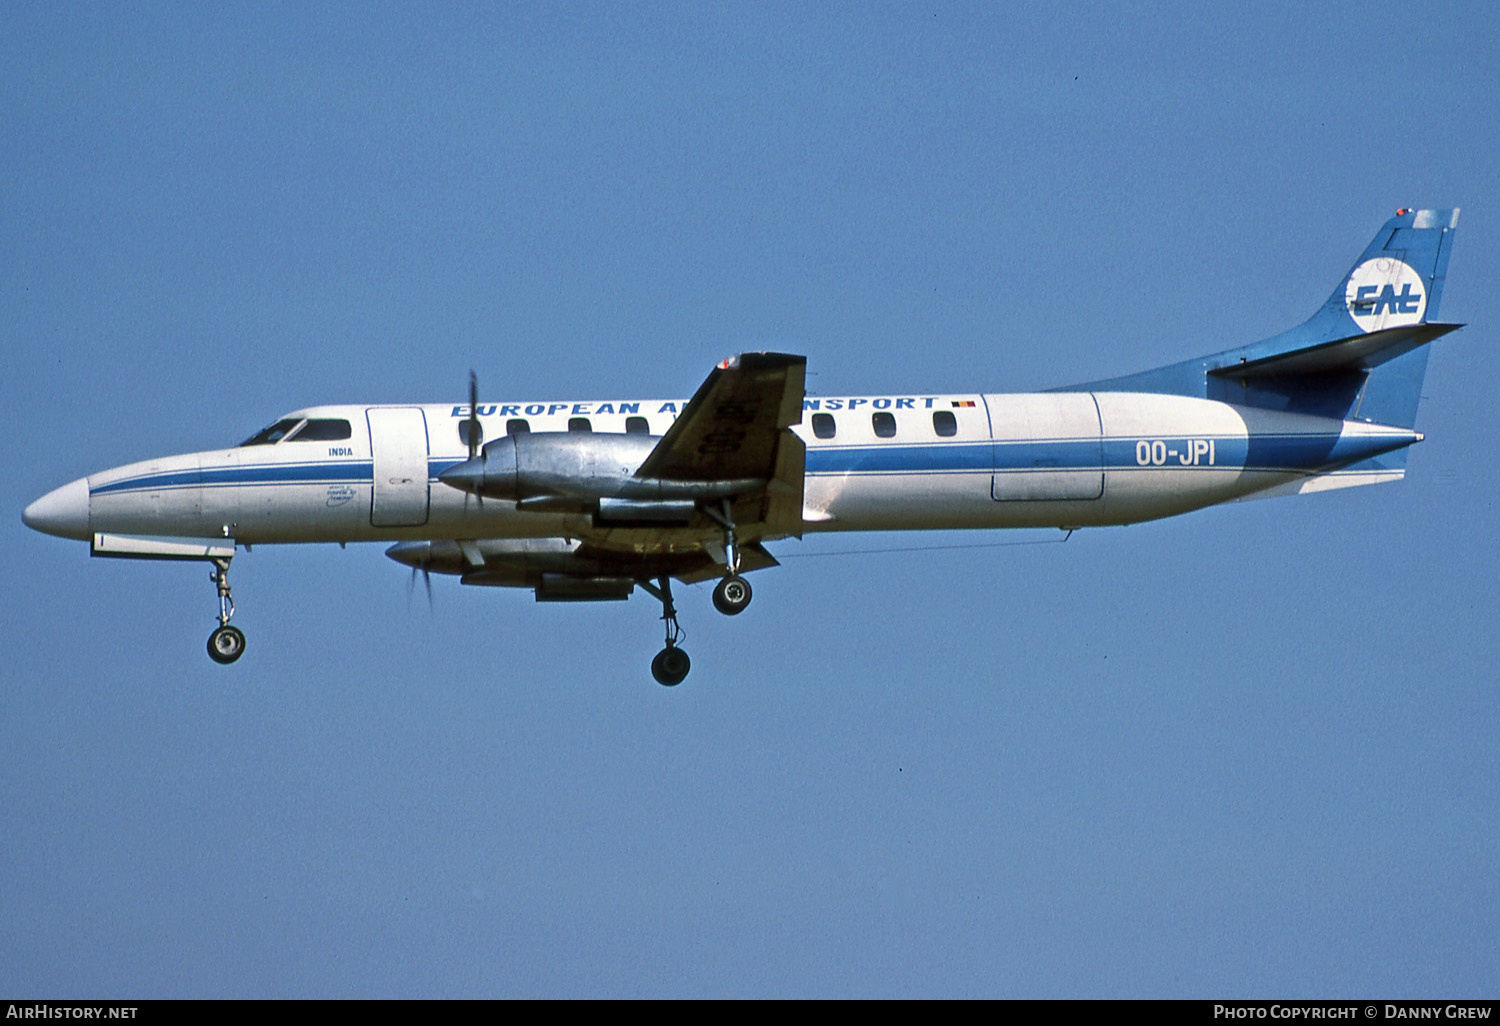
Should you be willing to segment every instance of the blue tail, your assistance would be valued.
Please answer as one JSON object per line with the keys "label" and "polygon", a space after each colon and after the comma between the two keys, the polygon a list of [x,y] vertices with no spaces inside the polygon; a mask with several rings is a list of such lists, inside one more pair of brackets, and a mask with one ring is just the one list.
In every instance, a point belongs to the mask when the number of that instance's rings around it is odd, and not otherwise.
{"label": "blue tail", "polygon": [[1320,309],[1302,325],[1256,343],[1135,375],[1072,387],[1062,390],[1127,391],[1186,395],[1257,407],[1414,428],[1428,351],[1425,344],[1462,326],[1435,322],[1459,213],[1455,210],[1402,210],[1385,224]]}

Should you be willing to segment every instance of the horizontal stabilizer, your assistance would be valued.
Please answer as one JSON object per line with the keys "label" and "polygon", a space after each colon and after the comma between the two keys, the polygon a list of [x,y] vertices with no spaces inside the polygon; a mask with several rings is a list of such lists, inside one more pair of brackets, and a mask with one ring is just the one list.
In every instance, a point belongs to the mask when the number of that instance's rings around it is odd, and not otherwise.
{"label": "horizontal stabilizer", "polygon": [[1374,331],[1256,360],[1242,360],[1220,367],[1210,367],[1206,373],[1232,379],[1259,377],[1312,375],[1345,370],[1370,370],[1464,326],[1460,324],[1436,323],[1420,323]]}

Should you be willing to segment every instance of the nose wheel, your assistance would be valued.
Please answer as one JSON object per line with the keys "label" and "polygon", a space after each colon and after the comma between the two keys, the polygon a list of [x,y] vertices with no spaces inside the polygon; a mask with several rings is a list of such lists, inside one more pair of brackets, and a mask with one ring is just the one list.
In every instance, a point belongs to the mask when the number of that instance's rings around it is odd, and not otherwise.
{"label": "nose wheel", "polygon": [[226,625],[215,629],[211,634],[206,648],[211,659],[220,664],[228,664],[237,660],[243,653],[246,643],[244,633],[235,627]]}
{"label": "nose wheel", "polygon": [[246,644],[245,634],[237,628],[229,625],[235,610],[228,578],[230,558],[213,559],[214,568],[211,572],[210,579],[216,586],[220,602],[219,625],[210,635],[207,645],[208,654],[213,661],[222,665],[233,663],[243,654]]}

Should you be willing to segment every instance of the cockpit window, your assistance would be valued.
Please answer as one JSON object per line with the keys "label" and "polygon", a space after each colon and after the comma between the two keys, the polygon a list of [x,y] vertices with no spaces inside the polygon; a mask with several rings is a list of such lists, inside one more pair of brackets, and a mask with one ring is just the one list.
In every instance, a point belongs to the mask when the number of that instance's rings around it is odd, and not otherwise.
{"label": "cockpit window", "polygon": [[302,418],[289,418],[278,421],[241,443],[241,447],[273,444],[281,440],[293,429],[302,423]]}
{"label": "cockpit window", "polygon": [[342,419],[309,419],[301,429],[297,431],[286,440],[299,441],[333,441],[350,439],[352,434],[350,422]]}

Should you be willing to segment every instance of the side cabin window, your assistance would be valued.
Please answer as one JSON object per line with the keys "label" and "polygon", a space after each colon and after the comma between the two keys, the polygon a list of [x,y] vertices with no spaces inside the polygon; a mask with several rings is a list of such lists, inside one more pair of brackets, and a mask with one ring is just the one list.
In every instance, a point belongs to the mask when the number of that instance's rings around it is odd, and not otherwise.
{"label": "side cabin window", "polygon": [[275,444],[285,437],[302,422],[302,418],[287,418],[276,422],[241,443],[240,447]]}
{"label": "side cabin window", "polygon": [[940,410],[933,413],[933,426],[937,435],[943,437],[954,437],[957,433],[956,417],[951,411]]}
{"label": "side cabin window", "polygon": [[631,416],[626,418],[626,434],[640,434],[645,435],[650,433],[647,419],[642,416]]}
{"label": "side cabin window", "polygon": [[296,431],[286,440],[291,441],[330,441],[349,440],[352,435],[350,422],[342,419],[309,419],[302,428]]}
{"label": "side cabin window", "polygon": [[476,422],[472,423],[467,419],[459,421],[458,430],[460,442],[466,447],[470,445],[470,430],[472,425],[476,436],[473,443],[475,447],[482,446],[484,439],[483,425]]}
{"label": "side cabin window", "polygon": [[872,413],[872,426],[877,437],[890,438],[896,435],[897,427],[894,415],[886,411]]}
{"label": "side cabin window", "polygon": [[592,431],[592,427],[589,418],[585,417],[574,417],[569,419],[568,424],[568,432],[575,432],[586,433]]}
{"label": "side cabin window", "polygon": [[829,439],[836,436],[836,425],[833,415],[826,413],[815,413],[812,418],[812,426],[815,437],[822,439]]}
{"label": "side cabin window", "polygon": [[527,433],[531,430],[528,420],[517,418],[507,420],[506,427],[506,434],[513,435]]}

